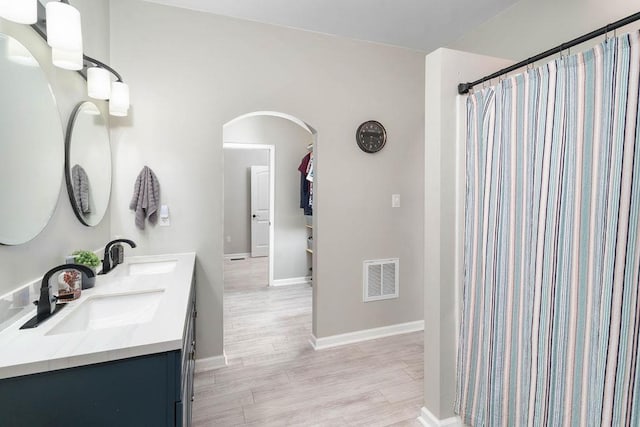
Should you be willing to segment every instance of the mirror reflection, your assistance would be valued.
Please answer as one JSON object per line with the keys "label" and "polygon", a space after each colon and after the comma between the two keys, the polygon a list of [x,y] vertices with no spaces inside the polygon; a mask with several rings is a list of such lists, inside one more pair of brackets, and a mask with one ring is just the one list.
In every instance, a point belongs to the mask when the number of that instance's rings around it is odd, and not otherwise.
{"label": "mirror reflection", "polygon": [[66,162],[65,173],[68,193],[76,216],[84,225],[95,226],[102,220],[106,212],[109,202],[111,186],[111,154],[109,136],[106,119],[95,104],[91,102],[82,102],[74,110],[69,123],[66,142]]}
{"label": "mirror reflection", "polygon": [[24,243],[34,238],[45,228],[55,209],[59,195],[62,178],[64,155],[63,133],[57,106],[46,76],[33,55],[17,40],[5,34],[0,34],[0,156],[2,163],[0,171],[0,244],[15,245]]}

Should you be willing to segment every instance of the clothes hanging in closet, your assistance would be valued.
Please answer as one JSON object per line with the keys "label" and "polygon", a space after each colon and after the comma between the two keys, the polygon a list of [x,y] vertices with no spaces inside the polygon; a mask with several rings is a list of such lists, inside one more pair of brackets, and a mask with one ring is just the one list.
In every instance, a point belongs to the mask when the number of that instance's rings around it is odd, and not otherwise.
{"label": "clothes hanging in closet", "polygon": [[304,211],[304,215],[312,215],[313,199],[313,157],[312,153],[308,153],[302,160],[298,168],[300,175],[300,206]]}

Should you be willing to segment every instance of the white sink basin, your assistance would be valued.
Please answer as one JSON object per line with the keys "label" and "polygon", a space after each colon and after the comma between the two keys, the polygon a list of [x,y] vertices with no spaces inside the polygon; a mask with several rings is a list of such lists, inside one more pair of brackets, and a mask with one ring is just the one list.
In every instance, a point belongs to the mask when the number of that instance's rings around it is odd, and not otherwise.
{"label": "white sink basin", "polygon": [[101,295],[91,296],[68,315],[49,331],[46,335],[53,335],[92,330],[96,330],[149,322],[153,317],[164,294],[164,290],[154,290],[149,291],[111,295]]}
{"label": "white sink basin", "polygon": [[161,274],[168,273],[174,270],[177,264],[177,260],[165,260],[163,261],[135,262],[127,265],[128,269],[128,274],[133,276],[138,275],[144,275]]}

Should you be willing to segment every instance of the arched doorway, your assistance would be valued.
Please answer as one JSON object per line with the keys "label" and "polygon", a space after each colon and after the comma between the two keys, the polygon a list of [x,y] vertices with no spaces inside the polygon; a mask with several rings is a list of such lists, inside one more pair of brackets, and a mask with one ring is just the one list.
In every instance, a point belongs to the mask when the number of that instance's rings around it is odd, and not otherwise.
{"label": "arched doorway", "polygon": [[[311,336],[311,324],[313,317],[313,295],[316,289],[310,289],[315,255],[309,242],[317,231],[310,211],[301,208],[302,189],[306,179],[315,175],[308,170],[301,172],[303,160],[312,156],[317,142],[317,131],[299,118],[283,113],[270,111],[258,111],[239,116],[223,125],[225,185],[225,222],[223,235],[225,251],[225,302],[225,352],[228,347],[229,338],[234,332],[227,323],[250,325],[253,319],[230,321],[229,316],[233,316],[232,310],[255,297],[255,304],[262,304],[264,315],[269,309],[263,298],[268,295],[267,284],[269,289],[287,285],[289,289],[307,286],[308,300],[308,330],[305,337]],[[261,262],[252,257],[253,248],[247,238],[253,233],[245,229],[254,225],[256,213],[246,208],[234,211],[229,209],[230,193],[238,199],[238,181],[250,182],[251,168],[252,159],[268,157],[269,183],[269,222],[268,280],[262,285],[262,281],[245,292],[235,284],[232,290],[228,292],[228,277],[233,276],[242,280],[254,280],[234,270],[226,270],[234,261],[236,266],[244,265],[253,271],[261,272]],[[232,244],[238,240],[232,230],[238,229],[238,221],[245,227],[244,246]],[[278,313],[267,314],[263,320],[287,315],[280,307]],[[251,196],[240,196],[246,205],[251,205]],[[232,167],[241,167],[240,173],[229,173]],[[302,312],[304,308],[292,306],[293,312]],[[307,301],[298,295],[290,300]],[[272,291],[272,295],[282,295],[285,291]],[[232,348],[237,349],[237,339],[233,338]],[[253,333],[245,329],[241,334],[248,336]],[[252,308],[242,307],[245,312],[250,312]],[[239,184],[245,192],[246,184]]]}

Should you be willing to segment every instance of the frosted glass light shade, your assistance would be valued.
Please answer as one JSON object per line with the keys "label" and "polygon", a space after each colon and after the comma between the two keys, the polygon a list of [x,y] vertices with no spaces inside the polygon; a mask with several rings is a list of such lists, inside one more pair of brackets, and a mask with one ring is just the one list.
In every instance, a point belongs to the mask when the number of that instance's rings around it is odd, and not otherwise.
{"label": "frosted glass light shade", "polygon": [[82,52],[83,49],[81,23],[81,19],[79,11],[70,5],[65,3],[54,1],[46,4],[46,19],[47,43],[53,48],[59,49],[67,51]]}
{"label": "frosted glass light shade", "polygon": [[35,24],[37,21],[37,4],[38,0],[0,0],[0,17],[4,18],[11,21],[22,24]]}
{"label": "frosted glass light shade", "polygon": [[101,113],[97,106],[91,102],[86,102],[85,104],[84,102],[83,113],[84,113],[88,114],[87,115],[95,116],[99,116]]}
{"label": "frosted glass light shade", "polygon": [[37,61],[27,49],[26,47],[16,40],[12,38],[8,38],[7,45],[7,58],[11,61],[18,64],[26,66],[34,67],[38,67],[39,65]]}
{"label": "frosted glass light shade", "polygon": [[110,72],[103,68],[99,67],[92,67],[87,69],[87,80],[88,96],[95,99],[105,100],[110,98],[111,88],[111,76]]}
{"label": "frosted glass light shade", "polygon": [[82,50],[76,51],[70,51],[56,48],[52,48],[52,63],[56,66],[63,69],[76,71],[83,69],[83,55]]}
{"label": "frosted glass light shade", "polygon": [[113,82],[111,86],[111,94],[109,102],[109,111],[110,115],[115,116],[127,116],[130,103],[129,94],[129,89],[128,85],[122,82]]}

